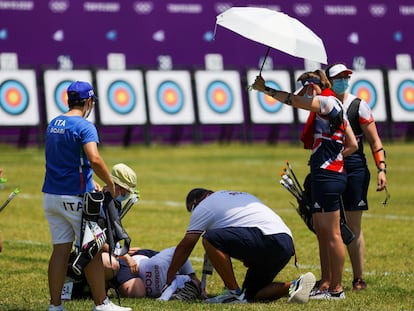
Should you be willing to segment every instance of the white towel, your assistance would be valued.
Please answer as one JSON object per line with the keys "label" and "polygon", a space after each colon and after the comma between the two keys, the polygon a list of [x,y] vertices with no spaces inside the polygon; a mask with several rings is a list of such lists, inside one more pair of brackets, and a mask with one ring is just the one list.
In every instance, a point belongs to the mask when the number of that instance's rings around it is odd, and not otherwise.
{"label": "white towel", "polygon": [[187,275],[177,275],[176,277],[171,284],[171,285],[166,288],[162,293],[162,295],[157,299],[163,301],[168,301],[178,288],[184,288],[186,282],[190,281],[192,279]]}

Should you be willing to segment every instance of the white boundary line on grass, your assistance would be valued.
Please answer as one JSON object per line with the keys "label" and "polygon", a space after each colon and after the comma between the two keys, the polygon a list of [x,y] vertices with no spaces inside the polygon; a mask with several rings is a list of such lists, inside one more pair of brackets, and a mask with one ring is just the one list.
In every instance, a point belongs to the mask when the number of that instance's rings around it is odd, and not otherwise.
{"label": "white boundary line on grass", "polygon": [[[364,212],[363,213],[363,217],[369,218],[373,218],[391,220],[413,221],[414,221],[414,216],[402,216],[391,214],[373,214],[368,211]],[[176,206],[183,206],[184,209],[184,202],[170,201],[165,201],[145,200],[141,200],[137,203],[138,209],[140,203],[143,204],[159,205]],[[293,208],[284,208],[282,209],[277,209],[278,212],[291,213],[296,213],[295,209]]]}
{"label": "white boundary line on grass", "polygon": [[[410,221],[414,221],[414,216],[405,216],[390,214],[373,214],[368,211],[363,213],[363,217],[370,218],[382,219],[391,220]],[[136,203],[136,208],[139,208],[140,204],[156,205],[177,206],[182,206],[184,209],[184,202],[171,201],[169,200],[165,201],[149,200],[139,200],[137,204]],[[20,198],[29,199],[36,197],[36,198],[42,195],[25,194],[23,193],[18,195]],[[276,209],[277,211],[285,213],[291,213],[296,212],[293,207],[291,208]],[[372,207],[373,209],[377,207]]]}

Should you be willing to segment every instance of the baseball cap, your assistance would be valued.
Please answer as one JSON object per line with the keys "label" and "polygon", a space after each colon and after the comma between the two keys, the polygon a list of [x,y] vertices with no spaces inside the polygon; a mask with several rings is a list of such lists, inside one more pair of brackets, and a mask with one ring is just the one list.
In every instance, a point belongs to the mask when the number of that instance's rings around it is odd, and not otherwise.
{"label": "baseball cap", "polygon": [[330,69],[326,71],[326,76],[327,74],[328,79],[330,79],[343,72],[345,72],[349,75],[353,73],[352,70],[348,69],[344,64],[336,64],[329,68]]}
{"label": "baseball cap", "polygon": [[71,83],[67,89],[68,100],[73,101],[77,101],[87,99],[91,97],[92,97],[96,100],[98,99],[95,95],[92,86],[87,82],[81,81],[77,81],[72,83]]}
{"label": "baseball cap", "polygon": [[111,176],[115,184],[117,184],[131,193],[135,193],[136,191],[137,182],[137,178],[136,174],[131,168],[126,165],[122,163],[121,163],[114,165],[111,172]]}

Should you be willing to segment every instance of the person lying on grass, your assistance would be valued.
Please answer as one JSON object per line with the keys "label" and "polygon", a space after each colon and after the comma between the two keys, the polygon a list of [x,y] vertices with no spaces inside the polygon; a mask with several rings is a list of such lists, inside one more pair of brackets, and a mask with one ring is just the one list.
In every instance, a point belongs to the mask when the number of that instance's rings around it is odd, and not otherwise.
{"label": "person lying on grass", "polygon": [[134,298],[150,297],[165,300],[175,299],[180,300],[194,300],[199,298],[201,293],[200,286],[201,283],[197,277],[193,268],[189,260],[186,261],[179,270],[176,277],[177,281],[170,289],[166,287],[167,270],[171,262],[175,247],[169,247],[158,252],[153,250],[136,248],[131,248],[129,254],[118,257],[112,256],[106,251],[102,255],[105,271],[105,279],[109,282],[108,286],[115,288],[121,297]]}

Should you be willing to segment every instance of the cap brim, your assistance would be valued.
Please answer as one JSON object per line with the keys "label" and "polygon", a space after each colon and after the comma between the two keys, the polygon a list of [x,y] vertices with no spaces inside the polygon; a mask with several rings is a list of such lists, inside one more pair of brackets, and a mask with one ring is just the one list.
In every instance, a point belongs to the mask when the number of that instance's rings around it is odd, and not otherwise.
{"label": "cap brim", "polygon": [[352,74],[353,72],[353,71],[342,64],[338,64],[333,66],[329,69],[329,70],[327,74],[328,79],[332,79],[339,75],[344,73],[348,75]]}
{"label": "cap brim", "polygon": [[131,187],[128,185],[124,183],[118,178],[114,176],[111,175],[112,179],[113,179],[114,183],[118,184],[118,185],[127,190],[132,194],[132,193],[136,193],[136,189]]}

